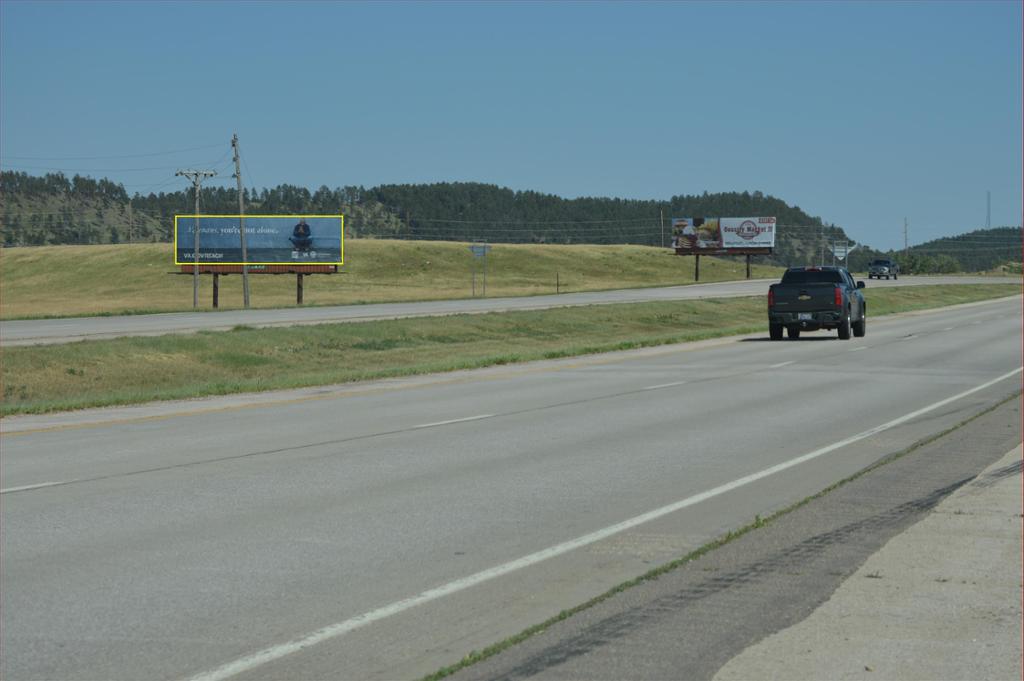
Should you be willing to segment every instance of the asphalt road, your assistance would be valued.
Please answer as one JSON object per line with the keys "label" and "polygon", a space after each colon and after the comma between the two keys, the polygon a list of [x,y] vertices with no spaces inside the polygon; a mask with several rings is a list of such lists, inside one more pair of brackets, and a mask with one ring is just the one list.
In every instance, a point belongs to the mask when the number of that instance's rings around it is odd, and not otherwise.
{"label": "asphalt road", "polygon": [[[455,300],[320,307],[236,310],[120,316],[0,321],[0,344],[9,346],[57,343],[124,336],[156,335],[214,330],[228,330],[239,325],[258,327],[347,322],[422,316],[481,313],[516,310],[532,310],[585,305],[763,295],[774,280],[741,281],[646,289],[632,289],[524,297]],[[898,280],[870,280],[869,286],[898,286],[952,283],[1020,283],[1020,278],[970,277],[937,277],[904,277]]]}
{"label": "asphalt road", "polygon": [[[511,681],[523,679],[562,681],[602,681],[684,679],[691,681],[926,679],[1019,680],[1020,608],[1016,598],[1020,583],[1020,523],[1006,522],[1019,514],[1020,477],[994,517],[973,516],[952,524],[947,520],[971,507],[965,499],[945,511],[946,525],[920,535],[920,523],[942,523],[933,516],[959,492],[971,498],[1005,476],[1019,476],[1020,402],[1018,397],[947,434],[687,564],[612,597],[487,660],[460,671],[451,681]],[[1005,464],[976,479],[989,464],[1002,459]],[[1016,467],[1007,460],[1010,449],[1016,451]],[[992,501],[973,508],[993,509]]]}
{"label": "asphalt road", "polygon": [[799,341],[770,342],[761,336],[357,386],[163,405],[159,410],[112,409],[75,421],[50,416],[4,419],[0,468],[3,533],[0,555],[2,678],[298,678],[389,679],[418,677],[535,623],[824,487],[998,402],[1020,388],[1021,299],[1015,298],[869,321],[867,338],[843,342],[830,333],[807,334]]}

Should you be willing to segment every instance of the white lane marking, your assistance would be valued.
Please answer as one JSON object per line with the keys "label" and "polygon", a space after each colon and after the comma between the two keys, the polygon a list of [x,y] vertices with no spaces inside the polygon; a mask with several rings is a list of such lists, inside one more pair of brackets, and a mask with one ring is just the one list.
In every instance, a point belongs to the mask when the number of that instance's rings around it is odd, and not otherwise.
{"label": "white lane marking", "polygon": [[686,381],[678,381],[674,382],[645,387],[640,390],[653,390],[677,386],[682,385],[686,383]]}
{"label": "white lane marking", "polygon": [[848,351],[851,352],[855,352],[865,350],[869,348],[871,346],[859,346]]}
{"label": "white lane marking", "polygon": [[325,627],[286,643],[269,647],[192,677],[190,681],[220,681],[253,669],[298,651],[337,637],[380,620],[574,550],[765,478],[887,430],[992,386],[1024,371],[1024,366],[980,385],[829,445],[706,491],[582,536],[428,590],[419,594]]}
{"label": "white lane marking", "polygon": [[413,429],[418,429],[465,422],[479,420],[494,417],[496,414],[484,414],[468,417],[448,420],[412,426]]}
{"label": "white lane marking", "polygon": [[6,494],[6,493],[23,491],[53,486],[67,484],[76,481],[72,480],[67,480],[63,481],[53,481],[23,486],[0,489],[0,494]]}
{"label": "white lane marking", "polygon": [[951,327],[946,327],[941,330],[943,331],[949,331],[954,329],[957,327],[949,326]]}
{"label": "white lane marking", "polygon": [[769,366],[768,368],[773,369],[779,368],[793,364],[797,361],[796,360],[787,361],[775,364]]}

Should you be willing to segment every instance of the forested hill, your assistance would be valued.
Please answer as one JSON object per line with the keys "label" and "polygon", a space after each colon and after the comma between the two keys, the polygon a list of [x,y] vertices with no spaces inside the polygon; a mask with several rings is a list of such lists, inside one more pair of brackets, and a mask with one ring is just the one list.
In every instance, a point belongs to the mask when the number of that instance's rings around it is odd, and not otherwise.
{"label": "forested hill", "polygon": [[1019,226],[976,230],[960,235],[931,241],[911,247],[906,255],[894,254],[903,267],[909,271],[931,272],[986,271],[1011,262],[1020,263],[1022,259],[1022,240],[1024,234]]}
{"label": "forested hill", "polygon": [[[442,183],[425,185],[386,185],[369,189],[354,187],[308,189],[284,183],[272,189],[244,190],[246,213],[344,213],[350,236],[458,240],[484,239],[493,242],[638,244],[667,245],[671,238],[671,216],[772,215],[780,220],[780,235],[774,260],[782,264],[806,261],[818,248],[823,233],[846,239],[841,229],[822,229],[822,221],[779,199],[756,192],[681,195],[665,201],[594,198],[568,199],[532,191],[518,191],[481,183]],[[39,177],[17,172],[0,172],[0,189],[3,193],[3,243],[8,246],[71,243],[100,243],[170,240],[174,214],[192,213],[193,197],[185,190],[129,196],[122,186],[105,180],[50,174]],[[233,188],[207,187],[201,193],[202,212],[232,214],[238,212],[237,192]]]}
{"label": "forested hill", "polygon": [[675,196],[666,201],[641,200],[595,197],[569,199],[533,191],[516,191],[494,185],[475,183],[440,183],[415,185],[383,185],[366,191],[368,197],[395,210],[417,238],[568,243],[633,243],[656,245],[662,244],[662,223],[666,241],[670,235],[670,219],[674,216],[776,216],[781,224],[809,232],[820,232],[822,221],[783,201],[757,191]]}
{"label": "forested hill", "polygon": [[[828,248],[832,241],[856,240],[857,234],[847,234],[781,199],[756,191],[674,196],[665,201],[593,197],[569,199],[533,191],[519,191],[483,183],[440,183],[432,184],[308,189],[289,184],[243,192],[247,213],[280,214],[345,214],[348,236],[468,241],[481,239],[496,243],[572,243],[669,245],[671,237],[671,216],[776,216],[779,225],[775,254],[765,260],[779,265],[799,265],[832,260]],[[185,190],[130,196],[122,185],[103,179],[53,174],[38,176],[8,171],[0,172],[0,190],[3,200],[0,229],[4,246],[172,240],[173,215],[193,213],[193,196]],[[989,269],[1007,261],[1020,262],[1020,228],[1000,228],[932,242],[912,248],[908,264],[913,272]],[[235,188],[205,187],[200,195],[202,213],[236,214],[239,206]],[[861,271],[868,259],[886,254],[861,245],[851,254],[850,267]]]}

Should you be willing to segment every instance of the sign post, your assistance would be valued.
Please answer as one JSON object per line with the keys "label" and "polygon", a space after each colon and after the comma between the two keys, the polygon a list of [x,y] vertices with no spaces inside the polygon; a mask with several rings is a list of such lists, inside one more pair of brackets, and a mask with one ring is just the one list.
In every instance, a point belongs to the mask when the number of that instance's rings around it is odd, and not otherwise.
{"label": "sign post", "polygon": [[473,297],[476,297],[476,261],[482,260],[483,283],[482,290],[482,296],[486,298],[487,273],[486,256],[492,247],[485,242],[480,241],[470,245],[469,248],[474,257],[474,264],[472,276],[472,285]]}

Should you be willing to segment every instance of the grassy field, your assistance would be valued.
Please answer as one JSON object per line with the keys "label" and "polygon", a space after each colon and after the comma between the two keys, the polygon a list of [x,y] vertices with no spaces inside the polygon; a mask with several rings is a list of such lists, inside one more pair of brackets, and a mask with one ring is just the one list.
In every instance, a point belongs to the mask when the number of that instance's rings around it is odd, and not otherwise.
{"label": "grassy field", "polygon": [[[240,328],[235,331],[121,339],[5,349],[2,370],[3,399],[0,413],[7,415],[345,382],[393,376],[444,371],[663,344],[766,330],[765,299],[748,298],[595,306],[536,311],[269,329]],[[867,289],[866,293],[872,318],[888,313],[1018,294],[1021,287],[1002,284]]]}
{"label": "grassy field", "polygon": [[[176,275],[170,244],[26,247],[0,249],[0,319],[191,310],[192,277]],[[636,246],[496,245],[487,257],[489,297],[555,293],[557,275],[562,292],[671,285],[693,283],[693,258],[676,257],[669,249]],[[304,296],[306,304],[319,305],[463,298],[471,297],[472,257],[464,243],[349,239],[346,243],[346,263],[337,275],[306,277]],[[295,276],[255,275],[251,277],[251,300],[254,307],[279,307],[295,305]],[[701,261],[701,282],[741,279],[746,275],[744,262],[706,257]],[[225,309],[242,306],[241,276],[221,276],[220,305]],[[211,276],[201,277],[201,308],[211,307]],[[754,277],[778,277],[782,268],[754,265]]]}

